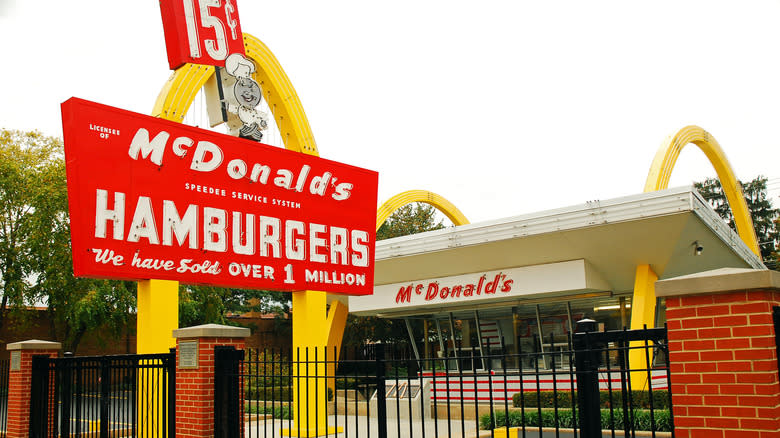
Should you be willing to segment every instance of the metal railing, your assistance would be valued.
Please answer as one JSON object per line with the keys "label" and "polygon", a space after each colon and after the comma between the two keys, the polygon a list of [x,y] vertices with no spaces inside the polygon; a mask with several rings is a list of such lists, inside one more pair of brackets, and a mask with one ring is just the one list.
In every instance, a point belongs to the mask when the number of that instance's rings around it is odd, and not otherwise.
{"label": "metal railing", "polygon": [[68,356],[60,358],[34,357],[32,366],[30,432],[31,437],[87,436],[104,438],[109,437],[142,436],[175,437],[175,371],[174,367],[175,353],[166,354],[125,355],[92,357],[76,357]]}
{"label": "metal railing", "polygon": [[[238,415],[219,415],[223,423],[217,436],[274,437],[287,436],[314,436],[313,429],[326,436],[363,437],[516,436],[570,436],[574,437],[633,436],[642,429],[652,436],[674,436],[668,365],[666,361],[666,329],[662,329],[585,333],[570,336],[567,345],[554,352],[508,353],[505,348],[487,348],[491,353],[478,358],[485,368],[467,370],[445,352],[442,357],[417,360],[410,353],[379,344],[350,354],[322,348],[295,351],[293,355],[279,350],[250,350],[221,358],[217,354],[216,365],[225,374],[215,386],[218,412],[241,411]],[[629,364],[631,350],[641,351],[646,359],[637,364]],[[524,367],[511,364],[532,364]]]}

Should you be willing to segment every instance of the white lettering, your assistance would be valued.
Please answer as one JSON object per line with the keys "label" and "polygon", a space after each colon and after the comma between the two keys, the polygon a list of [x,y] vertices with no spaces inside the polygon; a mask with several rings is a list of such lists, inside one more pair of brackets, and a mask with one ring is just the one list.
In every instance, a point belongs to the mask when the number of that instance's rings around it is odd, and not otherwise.
{"label": "white lettering", "polygon": [[265,257],[269,256],[268,248],[271,247],[271,256],[275,258],[281,258],[280,250],[280,219],[266,216],[260,216],[260,231],[259,236],[260,256]]}
{"label": "white lettering", "polygon": [[108,191],[101,189],[96,190],[95,238],[106,238],[106,221],[113,221],[113,238],[116,240],[122,240],[124,236],[124,226],[125,194],[121,192],[114,192],[114,210],[107,210],[108,196]]}
{"label": "white lettering", "polygon": [[305,240],[294,237],[298,235],[303,235],[305,231],[305,227],[304,223],[299,221],[290,220],[286,222],[285,231],[285,254],[289,260],[305,260]]}
{"label": "white lettering", "polygon": [[340,263],[344,265],[349,265],[349,259],[347,253],[348,242],[347,233],[347,229],[339,227],[330,227],[330,240],[329,238],[330,246],[330,262],[334,264]]}
{"label": "white lettering", "polygon": [[247,165],[243,160],[239,159],[232,159],[228,164],[227,170],[230,177],[234,179],[239,179],[243,178],[246,174],[247,170]]}
{"label": "white lettering", "polygon": [[147,238],[150,244],[159,244],[159,240],[150,198],[145,196],[140,196],[138,199],[128,235],[127,242],[137,242],[142,238]]}
{"label": "white lettering", "polygon": [[202,172],[207,172],[215,170],[223,162],[223,154],[221,149],[216,144],[206,141],[199,141],[196,148],[190,169]]}
{"label": "white lettering", "polygon": [[190,204],[185,212],[184,217],[180,217],[174,203],[169,200],[163,200],[163,245],[172,246],[173,235],[175,234],[179,246],[183,246],[185,238],[189,237],[189,248],[193,249],[197,249],[197,205]]}
{"label": "white lettering", "polygon": [[[184,157],[187,153],[187,149],[193,145],[194,141],[187,137],[179,137],[173,141],[172,147],[174,154],[180,157]],[[186,149],[181,146],[186,146]]]}
{"label": "white lettering", "polygon": [[149,137],[149,133],[145,128],[140,128],[136,133],[130,145],[128,153],[131,158],[138,160],[139,151],[142,158],[145,159],[150,157],[151,162],[159,166],[161,165],[165,146],[170,136],[168,132],[164,131],[160,131],[150,143]]}
{"label": "white lettering", "polygon": [[312,262],[327,263],[327,256],[318,252],[319,248],[325,248],[327,242],[325,238],[318,237],[318,233],[324,233],[327,228],[325,225],[313,223],[309,223],[310,241],[310,259]]}
{"label": "white lettering", "polygon": [[251,255],[255,254],[255,242],[254,238],[255,232],[255,214],[246,214],[246,226],[242,229],[241,212],[232,212],[232,219],[233,223],[232,232],[232,240],[233,250],[236,254]]}
{"label": "white lettering", "polygon": [[227,249],[227,223],[226,210],[208,207],[204,207],[203,211],[204,219],[204,236],[203,249],[207,251],[225,252]]}
{"label": "white lettering", "polygon": [[367,267],[369,262],[368,255],[368,233],[360,230],[353,230],[351,238],[351,244],[353,251],[357,253],[352,255],[351,260],[353,266],[362,267]]}

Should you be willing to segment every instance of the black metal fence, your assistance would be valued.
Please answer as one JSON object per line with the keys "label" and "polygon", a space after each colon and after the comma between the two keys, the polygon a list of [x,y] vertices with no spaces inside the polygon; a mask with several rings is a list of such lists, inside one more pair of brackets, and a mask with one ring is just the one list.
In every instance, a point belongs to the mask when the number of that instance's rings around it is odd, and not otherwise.
{"label": "black metal fence", "polygon": [[7,360],[0,360],[0,436],[5,436],[6,432],[8,412],[8,396],[9,382],[10,360],[6,359]]}
{"label": "black metal fence", "polygon": [[217,436],[273,437],[287,436],[390,437],[467,437],[471,436],[568,437],[636,436],[637,431],[646,431],[649,436],[674,436],[665,328],[583,333],[570,336],[567,344],[553,352],[509,354],[501,348],[486,349],[493,353],[467,358],[473,366],[465,367],[462,353],[457,360],[445,352],[440,358],[417,359],[408,352],[381,345],[348,354],[324,349],[299,350],[294,353],[270,350],[251,350],[226,354],[216,356],[216,365],[224,374],[216,384],[217,413],[242,411],[243,415],[221,415]]}
{"label": "black metal fence", "polygon": [[102,438],[136,436],[175,437],[175,352],[158,354],[58,358],[34,357],[32,367],[30,431],[30,437],[58,437],[77,436]]}

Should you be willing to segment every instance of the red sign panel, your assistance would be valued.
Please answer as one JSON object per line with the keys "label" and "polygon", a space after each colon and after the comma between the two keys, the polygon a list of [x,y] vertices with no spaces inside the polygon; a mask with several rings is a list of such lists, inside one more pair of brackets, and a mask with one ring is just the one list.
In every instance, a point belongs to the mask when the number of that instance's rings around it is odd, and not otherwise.
{"label": "red sign panel", "polygon": [[73,97],[62,105],[74,269],[75,276],[136,280],[153,278],[230,287],[281,290],[316,290],[357,295],[372,293],[377,185],[377,172],[78,99]]}
{"label": "red sign panel", "polygon": [[170,69],[175,69],[186,63],[224,66],[224,62],[228,55],[235,53],[245,54],[242,35],[239,22],[236,0],[160,0],[163,24]]}

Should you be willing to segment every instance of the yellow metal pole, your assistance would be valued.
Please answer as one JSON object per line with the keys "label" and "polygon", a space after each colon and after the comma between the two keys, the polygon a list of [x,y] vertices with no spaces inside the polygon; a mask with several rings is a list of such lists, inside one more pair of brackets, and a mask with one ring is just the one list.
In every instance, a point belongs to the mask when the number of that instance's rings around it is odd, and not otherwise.
{"label": "yellow metal pole", "polygon": [[[172,336],[172,331],[178,328],[178,282],[162,280],[146,280],[138,282],[137,299],[137,353],[141,354],[160,353],[165,353],[175,346],[175,340]],[[168,408],[159,403],[168,389],[163,385],[162,370],[147,370],[139,373],[138,378],[139,387],[145,390],[138,393],[138,437],[153,437],[162,436],[164,428],[159,427],[163,418],[163,410]]]}
{"label": "yellow metal pole", "polygon": [[[659,278],[649,265],[645,264],[636,267],[634,290],[632,301],[631,324],[629,329],[634,330],[642,329],[645,325],[650,328],[654,327],[656,302],[655,283]],[[647,360],[649,356],[652,361],[652,352],[646,352],[642,341],[630,342],[629,363],[632,369],[650,369],[653,365]],[[638,390],[646,389],[649,383],[647,371],[637,371],[631,373],[631,388]]]}
{"label": "yellow metal pole", "polygon": [[342,430],[327,425],[327,386],[325,357],[331,322],[327,314],[327,293],[319,291],[298,291],[292,293],[293,324],[293,349],[292,353],[293,367],[293,429],[282,429],[282,436],[299,437],[313,437],[338,434]]}
{"label": "yellow metal pole", "polygon": [[138,282],[137,303],[137,353],[141,354],[154,353],[166,353],[171,348],[175,347],[175,340],[172,336],[172,332],[178,328],[178,282],[163,280],[147,280]]}

